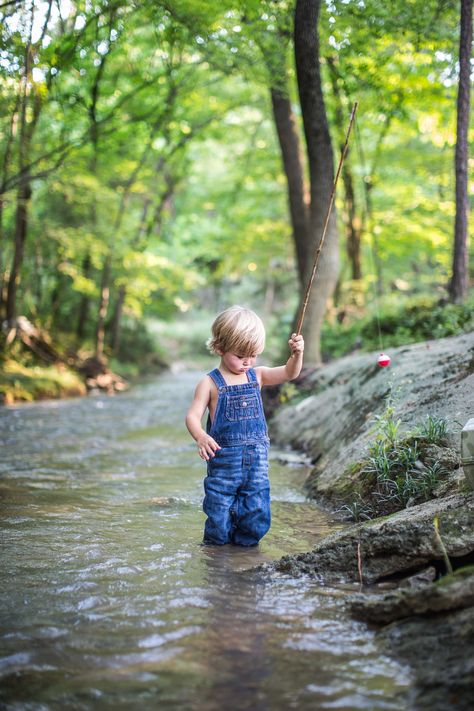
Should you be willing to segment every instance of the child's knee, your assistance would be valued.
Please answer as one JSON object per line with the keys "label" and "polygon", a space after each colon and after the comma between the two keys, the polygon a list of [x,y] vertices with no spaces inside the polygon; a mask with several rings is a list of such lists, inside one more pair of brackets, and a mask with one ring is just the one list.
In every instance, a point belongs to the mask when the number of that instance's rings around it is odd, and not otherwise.
{"label": "child's knee", "polygon": [[231,532],[232,526],[231,511],[228,506],[216,501],[213,497],[206,494],[203,503],[203,510],[207,515],[207,519],[205,523],[204,538],[204,543],[211,543],[217,545],[223,545],[231,542]]}
{"label": "child's knee", "polygon": [[231,529],[230,524],[226,521],[216,521],[211,518],[208,518],[205,525],[203,542],[207,544],[220,545],[231,543]]}
{"label": "child's knee", "polygon": [[256,545],[270,529],[271,521],[271,513],[269,505],[238,518],[235,532],[234,533],[234,542],[243,545]]}
{"label": "child's knee", "polygon": [[249,533],[259,540],[267,533],[270,528],[271,523],[271,519],[270,510],[262,512],[249,522],[250,524],[248,527],[248,533]]}

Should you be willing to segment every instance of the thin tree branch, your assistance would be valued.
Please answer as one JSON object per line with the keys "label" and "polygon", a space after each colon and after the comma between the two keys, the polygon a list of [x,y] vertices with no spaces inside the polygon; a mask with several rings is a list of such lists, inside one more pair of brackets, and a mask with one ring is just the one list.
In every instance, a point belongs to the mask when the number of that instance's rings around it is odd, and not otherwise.
{"label": "thin tree branch", "polygon": [[13,5],[18,5],[22,3],[24,1],[22,0],[7,0],[7,1],[0,4],[0,10],[2,10]]}

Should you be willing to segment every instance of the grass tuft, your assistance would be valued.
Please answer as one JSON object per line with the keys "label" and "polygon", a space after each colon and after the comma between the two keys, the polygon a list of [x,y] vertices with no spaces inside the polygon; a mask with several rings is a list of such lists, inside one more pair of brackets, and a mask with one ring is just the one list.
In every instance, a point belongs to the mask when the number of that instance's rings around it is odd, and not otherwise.
{"label": "grass tuft", "polygon": [[436,489],[446,478],[449,473],[448,469],[440,462],[424,461],[423,445],[444,444],[449,430],[446,420],[430,416],[416,428],[416,431],[403,437],[399,434],[400,420],[395,417],[392,394],[388,394],[385,411],[375,419],[375,438],[369,447],[366,459],[359,463],[359,489],[351,500],[345,502],[339,511],[353,521],[360,521],[395,512],[409,506],[430,500],[435,494]]}

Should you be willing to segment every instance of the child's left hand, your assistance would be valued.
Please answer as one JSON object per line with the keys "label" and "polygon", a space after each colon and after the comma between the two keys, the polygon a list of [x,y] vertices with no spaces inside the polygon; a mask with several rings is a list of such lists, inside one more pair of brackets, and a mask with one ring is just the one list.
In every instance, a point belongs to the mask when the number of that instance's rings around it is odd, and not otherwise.
{"label": "child's left hand", "polygon": [[293,333],[291,337],[288,342],[291,351],[293,355],[299,354],[304,352],[304,340],[302,335],[300,334]]}

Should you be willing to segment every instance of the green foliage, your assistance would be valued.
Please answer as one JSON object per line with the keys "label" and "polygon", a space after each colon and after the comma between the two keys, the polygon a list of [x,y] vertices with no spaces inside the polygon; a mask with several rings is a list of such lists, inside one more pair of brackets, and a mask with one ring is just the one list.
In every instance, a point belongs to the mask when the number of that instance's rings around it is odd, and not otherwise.
{"label": "green foliage", "polygon": [[288,382],[283,384],[279,392],[279,401],[282,405],[290,401],[295,405],[296,399],[301,394],[297,387],[293,382]]}
{"label": "green foliage", "polygon": [[385,411],[375,419],[375,438],[369,447],[367,458],[357,465],[357,477],[359,488],[348,502],[341,507],[340,511],[351,520],[358,521],[390,513],[432,498],[436,489],[446,478],[448,471],[439,461],[424,461],[423,445],[427,443],[443,444],[447,431],[447,423],[440,418],[428,417],[416,430],[414,434],[401,437],[399,433],[400,420],[395,418],[392,392],[387,397]]}
{"label": "green foliage", "polygon": [[419,435],[429,443],[438,444],[443,444],[446,440],[449,430],[448,422],[444,419],[436,416],[428,415],[425,420],[418,429]]}
{"label": "green foliage", "polygon": [[395,418],[394,400],[391,387],[389,393],[385,399],[385,407],[384,412],[380,415],[375,416],[375,428],[378,435],[373,446],[369,449],[369,453],[374,454],[379,454],[381,450],[385,450],[385,444],[387,443],[393,446],[397,439],[401,420]]}
{"label": "green foliage", "polygon": [[[182,346],[186,333],[177,335],[175,352],[205,354],[205,346],[190,322],[239,300],[261,311],[269,325],[268,354],[273,358],[286,340],[299,293],[287,206],[287,187],[272,115],[269,85],[287,91],[292,104],[297,107],[297,90],[292,62],[292,2],[188,0],[137,3],[115,2],[55,3],[42,38],[39,24],[48,18],[40,4],[35,10],[35,33],[29,50],[33,69],[24,93],[25,60],[33,4],[15,3],[1,9],[2,43],[0,122],[2,194],[0,280],[5,285],[12,263],[18,188],[23,150],[32,176],[32,196],[28,204],[28,228],[16,311],[52,328],[56,335],[75,332],[89,345],[95,334],[104,275],[110,257],[108,331],[119,294],[124,289],[125,331],[133,320],[183,320],[189,331],[189,346]],[[459,333],[474,328],[474,301],[458,307],[439,300],[450,273],[454,204],[453,151],[455,140],[456,61],[459,13],[455,2],[360,2],[322,3],[320,29],[324,91],[336,153],[342,137],[340,114],[344,116],[355,99],[361,103],[347,163],[354,177],[354,203],[362,238],[362,280],[358,286],[348,280],[349,263],[343,243],[340,299],[323,330],[323,349],[328,359],[358,348],[371,350],[380,346],[375,293],[380,289],[380,328],[385,347]],[[148,351],[138,326],[126,336],[120,357],[133,362],[133,351]],[[340,183],[337,200],[341,237],[347,225],[347,206]],[[26,100],[24,139],[21,143],[19,105]],[[82,332],[78,325],[84,312],[87,316]]]}
{"label": "green foliage", "polygon": [[123,324],[120,335],[120,342],[116,357],[116,370],[125,377],[131,374],[135,376],[141,373],[159,371],[166,367],[170,364],[169,355],[163,344],[157,343],[155,337],[147,328],[145,323],[139,322],[134,319],[127,319]]}
{"label": "green foliage", "polygon": [[327,323],[323,326],[322,339],[323,351],[327,359],[341,356],[358,349],[369,351],[382,347],[386,348],[456,335],[474,330],[474,292],[464,304],[452,304],[434,297],[422,296],[402,300],[393,300],[386,305],[381,305],[379,314],[372,308],[370,313],[360,318],[360,309],[350,311],[342,324],[337,322]]}
{"label": "green foliage", "polygon": [[374,516],[374,509],[363,497],[360,492],[356,492],[355,496],[351,502],[343,505],[337,511],[350,520],[358,523],[364,521],[372,519]]}
{"label": "green foliage", "polygon": [[[441,338],[462,333],[474,329],[474,298],[463,304],[451,304],[441,300],[430,299],[425,297],[408,304],[404,309],[388,310],[380,316],[380,326],[383,340],[388,339],[390,346],[413,342]],[[363,339],[375,341],[377,336],[375,320],[372,320],[361,333]]]}
{"label": "green foliage", "polygon": [[0,398],[2,403],[9,404],[20,401],[28,402],[40,399],[85,395],[85,387],[80,377],[75,373],[67,368],[54,366],[44,367],[36,365],[27,366],[12,360],[8,360],[4,363],[0,377]]}

